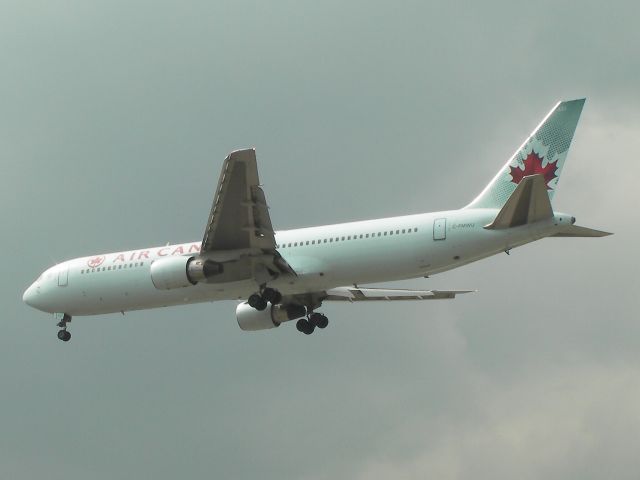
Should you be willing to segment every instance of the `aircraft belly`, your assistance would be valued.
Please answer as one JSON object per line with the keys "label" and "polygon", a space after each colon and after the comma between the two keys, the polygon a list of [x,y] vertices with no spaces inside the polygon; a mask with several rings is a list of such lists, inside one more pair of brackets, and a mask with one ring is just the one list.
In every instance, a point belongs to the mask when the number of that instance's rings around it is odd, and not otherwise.
{"label": "aircraft belly", "polygon": [[71,283],[66,296],[60,299],[65,303],[61,310],[72,315],[92,315],[144,309],[237,298],[245,298],[247,294],[255,289],[255,284],[251,281],[234,282],[220,285],[200,284],[194,286],[169,290],[159,290],[154,287],[150,279],[148,271],[139,272],[118,272],[111,278],[105,278],[110,273],[105,271],[105,276],[101,278],[78,277],[75,282]]}

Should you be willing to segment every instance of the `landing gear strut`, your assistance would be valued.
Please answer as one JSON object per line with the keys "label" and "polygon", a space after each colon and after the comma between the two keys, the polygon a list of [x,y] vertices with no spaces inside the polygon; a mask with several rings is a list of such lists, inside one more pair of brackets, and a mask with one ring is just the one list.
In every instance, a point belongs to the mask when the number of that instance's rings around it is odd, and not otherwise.
{"label": "landing gear strut", "polygon": [[282,300],[282,294],[277,290],[269,287],[265,287],[260,293],[256,293],[248,297],[248,304],[255,309],[261,311],[266,309],[268,303],[275,305],[279,304]]}
{"label": "landing gear strut", "polygon": [[71,337],[71,333],[67,329],[67,323],[71,322],[71,316],[67,314],[64,314],[61,321],[56,325],[62,329],[59,330],[57,335],[60,340],[64,342],[68,342]]}

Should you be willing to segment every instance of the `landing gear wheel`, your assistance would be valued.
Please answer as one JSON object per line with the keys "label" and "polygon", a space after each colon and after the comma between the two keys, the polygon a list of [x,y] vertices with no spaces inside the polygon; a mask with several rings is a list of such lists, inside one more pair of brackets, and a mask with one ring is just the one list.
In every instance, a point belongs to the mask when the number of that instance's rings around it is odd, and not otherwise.
{"label": "landing gear wheel", "polygon": [[309,322],[313,325],[319,328],[323,329],[327,327],[329,322],[326,316],[320,313],[312,313],[309,317]]}
{"label": "landing gear wheel", "polygon": [[259,311],[262,311],[266,309],[267,305],[267,301],[261,296],[257,294],[252,294],[248,299],[248,304],[253,308]]}
{"label": "landing gear wheel", "polygon": [[328,318],[324,315],[320,314],[318,319],[316,319],[315,323],[318,328],[323,329],[327,327],[329,322]]}
{"label": "landing gear wheel", "polygon": [[280,292],[279,291],[268,287],[263,290],[262,294],[262,298],[267,301],[271,303],[273,305],[279,304],[282,300],[282,296]]}
{"label": "landing gear wheel", "polygon": [[69,341],[71,337],[71,333],[69,331],[65,330],[60,330],[57,335],[60,340],[64,342],[68,342]]}
{"label": "landing gear wheel", "polygon": [[297,320],[296,326],[297,330],[304,334],[309,335],[313,333],[315,329],[315,325],[314,325],[304,318]]}

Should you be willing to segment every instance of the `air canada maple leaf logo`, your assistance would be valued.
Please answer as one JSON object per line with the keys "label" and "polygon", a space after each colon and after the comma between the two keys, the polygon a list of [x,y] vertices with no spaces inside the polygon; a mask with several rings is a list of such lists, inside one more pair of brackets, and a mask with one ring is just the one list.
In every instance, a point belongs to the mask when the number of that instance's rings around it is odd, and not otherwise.
{"label": "air canada maple leaf logo", "polygon": [[549,182],[557,177],[556,173],[557,169],[557,162],[549,162],[543,168],[542,164],[544,157],[541,157],[533,151],[524,159],[524,168],[517,167],[510,167],[511,171],[512,181],[514,183],[519,184],[524,177],[537,174],[543,174],[548,191],[552,188],[548,186]]}
{"label": "air canada maple leaf logo", "polygon": [[87,261],[87,265],[91,268],[95,268],[99,266],[104,262],[105,258],[104,256],[98,256],[91,258]]}

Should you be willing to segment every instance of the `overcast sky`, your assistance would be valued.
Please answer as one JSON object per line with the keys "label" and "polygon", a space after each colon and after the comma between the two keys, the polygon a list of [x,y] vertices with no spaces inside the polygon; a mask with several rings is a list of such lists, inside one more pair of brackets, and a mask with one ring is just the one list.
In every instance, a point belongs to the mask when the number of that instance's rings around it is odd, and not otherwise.
{"label": "overcast sky", "polygon": [[[0,4],[0,191],[3,264],[0,298],[5,309],[0,348],[0,477],[15,479],[172,479],[179,478],[294,479],[638,479],[640,433],[640,338],[637,240],[640,163],[640,39],[638,2],[424,2],[326,1],[217,2],[2,0]],[[254,146],[274,225],[281,229],[461,207],[472,200],[558,99],[588,97],[553,205],[576,216],[580,225],[616,232],[605,239],[548,239],[442,275],[394,284],[417,288],[478,288],[479,292],[443,302],[324,306],[332,325],[306,338],[291,323],[270,331],[247,334],[238,329],[233,301],[106,316],[75,318],[71,343],[58,342],[54,319],[21,303],[22,291],[49,265],[75,256],[201,239],[222,160],[231,149]]]}

